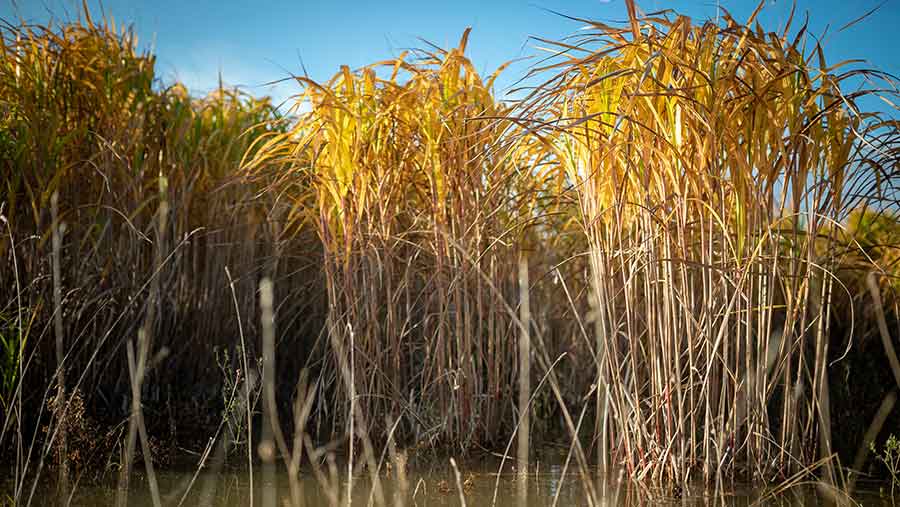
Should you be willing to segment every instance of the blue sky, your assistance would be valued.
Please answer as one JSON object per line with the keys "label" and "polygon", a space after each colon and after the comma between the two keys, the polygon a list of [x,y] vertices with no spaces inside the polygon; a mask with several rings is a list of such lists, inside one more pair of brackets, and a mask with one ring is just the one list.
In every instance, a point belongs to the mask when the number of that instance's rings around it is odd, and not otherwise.
{"label": "blue sky", "polygon": [[[397,55],[405,48],[419,46],[418,36],[445,47],[455,45],[466,26],[473,27],[468,53],[479,71],[488,74],[505,61],[541,53],[531,35],[558,39],[578,30],[583,25],[547,11],[552,10],[573,16],[608,21],[626,19],[624,0],[459,0],[428,3],[420,0],[343,1],[275,0],[232,1],[224,0],[104,0],[102,8],[118,22],[132,23],[144,48],[152,45],[158,57],[158,75],[165,80],[179,79],[198,94],[215,87],[220,70],[226,83],[245,86],[254,94],[268,93],[281,100],[298,90],[292,83],[269,88],[263,84],[301,71],[301,60],[311,78],[325,81],[344,64],[357,67]],[[797,0],[797,18],[809,13],[811,30],[818,36],[830,25],[825,54],[834,62],[850,58],[865,58],[874,66],[891,73],[900,74],[900,36],[900,0]],[[59,20],[77,15],[82,0],[0,0],[0,17],[10,22],[20,17],[31,22],[45,23],[52,15]],[[718,3],[738,18],[745,21],[758,1],[736,0],[638,0],[638,7],[647,12],[669,8],[701,20],[716,15]],[[767,0],[761,19],[767,30],[784,25],[791,7],[789,0]],[[507,71],[497,84],[501,91],[522,75],[529,63],[523,62]],[[879,12],[853,27],[838,33],[838,28],[883,2]],[[101,10],[99,1],[87,0],[96,18]]]}

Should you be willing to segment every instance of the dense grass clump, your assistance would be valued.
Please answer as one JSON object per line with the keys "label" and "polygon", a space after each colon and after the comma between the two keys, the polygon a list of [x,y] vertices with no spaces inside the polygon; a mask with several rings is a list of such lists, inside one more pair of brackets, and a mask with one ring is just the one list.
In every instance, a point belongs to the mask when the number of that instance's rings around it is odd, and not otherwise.
{"label": "dense grass clump", "polygon": [[[7,26],[0,39],[0,177],[3,183],[0,282],[0,451],[14,458],[17,500],[22,498],[26,472],[41,472],[45,459],[66,471],[83,440],[104,441],[94,452],[118,469],[124,492],[135,455],[143,455],[153,496],[159,498],[152,472],[169,447],[188,446],[219,467],[234,447],[252,467],[258,453],[270,474],[277,455],[295,476],[305,456],[323,483],[336,452],[347,450],[351,472],[357,443],[376,486],[380,453],[404,464],[409,450],[508,450],[516,432],[547,441],[562,437],[585,477],[591,464],[622,468],[634,479],[686,483],[694,479],[796,480],[816,469],[832,485],[842,476],[839,464],[861,467],[891,413],[900,381],[893,324],[899,319],[898,130],[893,110],[866,111],[870,96],[896,104],[896,85],[888,74],[826,61],[824,49],[791,23],[774,33],[724,15],[699,24],[670,12],[643,16],[629,0],[629,21],[620,27],[592,21],[575,38],[549,44],[554,53],[532,70],[521,102],[500,102],[493,93],[498,71],[483,79],[466,56],[468,29],[456,48],[416,50],[355,70],[343,67],[324,84],[301,76],[289,115],[280,115],[268,100],[222,86],[200,99],[155,77],[153,55],[140,52],[132,31],[89,18],[60,26]],[[860,398],[858,424],[835,425]]]}
{"label": "dense grass clump", "polygon": [[[318,254],[309,248],[309,259],[275,261],[281,238],[265,197],[252,184],[234,184],[241,159],[258,136],[277,128],[276,113],[268,98],[259,99],[223,86],[202,98],[191,97],[182,85],[163,85],[154,74],[154,56],[139,51],[134,34],[107,21],[96,23],[86,16],[83,21],[55,26],[19,26],[3,28],[0,59],[0,133],[3,233],[0,239],[2,308],[2,439],[4,451],[14,449],[16,467],[33,466],[51,451],[39,430],[48,423],[48,399],[54,395],[58,371],[69,371],[64,381],[69,391],[81,391],[88,414],[111,429],[130,414],[131,376],[125,351],[143,330],[143,350],[151,369],[140,393],[156,415],[148,422],[154,434],[198,438],[217,423],[222,376],[214,357],[225,356],[230,369],[237,365],[241,321],[254,313],[257,273],[286,273],[291,280]],[[59,274],[52,271],[53,236],[59,236]],[[60,334],[48,326],[56,314],[61,316]],[[53,286],[60,287],[59,305],[54,305]],[[291,283],[294,291],[306,290],[303,282]],[[299,297],[296,308],[310,308]],[[234,284],[226,276],[226,267],[234,274]]]}
{"label": "dense grass clump", "polygon": [[[267,177],[270,191],[285,196],[289,230],[315,229],[322,243],[329,312],[327,331],[328,367],[320,390],[331,407],[349,406],[350,392],[360,393],[359,412],[378,436],[386,436],[385,421],[405,421],[400,432],[421,444],[440,443],[465,450],[478,443],[497,442],[510,433],[511,407],[507,401],[514,382],[517,327],[509,308],[515,305],[517,261],[530,250],[546,249],[536,228],[550,188],[525,143],[512,142],[514,125],[502,119],[511,109],[492,98],[491,89],[496,73],[483,82],[464,55],[468,31],[456,49],[419,51],[354,72],[345,67],[324,85],[303,79],[304,90],[296,102],[308,106],[288,133],[270,136],[248,164],[252,174]],[[352,385],[338,373],[351,363],[358,376]],[[285,170],[274,174],[266,168],[275,159]],[[533,265],[549,268],[541,251]],[[338,413],[333,423],[340,424],[349,413]]]}
{"label": "dense grass clump", "polygon": [[832,453],[828,376],[835,292],[847,291],[836,272],[847,262],[841,228],[853,210],[865,205],[896,206],[892,180],[896,177],[896,123],[859,110],[858,100],[876,91],[842,92],[842,83],[858,76],[890,82],[884,74],[828,65],[818,44],[804,52],[805,39],[764,32],[753,20],[741,25],[725,13],[722,23],[694,24],[686,17],[638,17],[632,4],[630,25],[618,28],[590,21],[587,33],[558,46],[567,56],[538,70],[555,73],[529,100],[527,113],[540,119],[551,152],[576,188],[581,204],[580,216],[589,244],[591,286],[596,306],[594,333],[598,363],[599,403],[609,404],[598,425],[612,452],[636,476],[667,476],[681,481],[699,470],[706,479],[739,468],[758,478],[790,473]]}

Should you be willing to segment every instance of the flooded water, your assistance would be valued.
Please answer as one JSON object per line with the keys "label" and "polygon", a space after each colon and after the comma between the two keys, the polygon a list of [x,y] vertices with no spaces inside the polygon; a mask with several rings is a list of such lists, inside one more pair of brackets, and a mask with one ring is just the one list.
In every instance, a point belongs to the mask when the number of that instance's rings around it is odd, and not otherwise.
{"label": "flooded water", "polygon": [[[371,475],[363,474],[354,478],[350,505],[466,506],[653,506],[658,505],[744,507],[759,505],[796,506],[834,505],[833,501],[817,492],[814,486],[797,487],[775,496],[765,490],[731,487],[724,492],[716,493],[705,489],[669,491],[646,489],[594,474],[584,478],[571,468],[565,476],[561,465],[538,467],[523,481],[520,475],[512,473],[498,474],[496,465],[460,465],[459,481],[450,465],[409,472],[406,493],[395,474],[382,472],[379,477],[379,488],[372,489]],[[287,473],[279,470],[271,481],[265,480],[259,468],[253,468],[253,487],[251,500],[251,474],[249,470],[232,471],[215,474],[188,470],[158,472],[157,477],[162,505],[213,506],[252,505],[265,507],[267,498],[275,496],[277,505],[321,506],[346,504],[348,485],[345,473],[327,487],[310,472],[304,471],[291,489]],[[78,485],[69,505],[80,506],[114,505],[116,501],[115,483],[107,485]],[[136,471],[132,478],[128,506],[153,506],[146,476]],[[871,506],[891,505],[891,500],[874,492],[856,494],[856,505]],[[30,504],[41,506],[55,503],[54,491],[48,487],[38,489]]]}

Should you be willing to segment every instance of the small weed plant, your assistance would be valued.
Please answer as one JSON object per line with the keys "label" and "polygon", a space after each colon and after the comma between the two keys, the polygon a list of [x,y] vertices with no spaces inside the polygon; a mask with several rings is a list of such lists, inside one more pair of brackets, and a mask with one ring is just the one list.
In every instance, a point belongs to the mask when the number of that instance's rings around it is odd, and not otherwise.
{"label": "small weed plant", "polygon": [[876,460],[882,462],[889,472],[891,479],[891,497],[894,497],[895,491],[900,484],[900,442],[895,435],[891,434],[885,443],[880,454],[875,447],[874,443],[870,444],[870,449],[876,457]]}

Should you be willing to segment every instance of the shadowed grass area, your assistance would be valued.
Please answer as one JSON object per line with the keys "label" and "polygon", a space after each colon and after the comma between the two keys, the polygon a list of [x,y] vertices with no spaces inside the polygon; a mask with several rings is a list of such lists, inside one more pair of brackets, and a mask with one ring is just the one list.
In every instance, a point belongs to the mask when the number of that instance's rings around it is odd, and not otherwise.
{"label": "shadowed grass area", "polygon": [[[141,455],[155,503],[161,499],[152,470],[186,449],[199,453],[199,466],[220,470],[233,450],[252,468],[259,459],[266,484],[280,459],[292,478],[306,465],[335,504],[354,487],[338,480],[336,455],[345,454],[349,473],[369,473],[373,503],[386,502],[377,475],[386,466],[404,478],[408,456],[508,451],[517,431],[537,442],[564,441],[581,477],[590,479],[594,466],[619,469],[637,481],[674,485],[735,479],[793,484],[814,474],[830,489],[852,483],[843,467],[885,436],[900,379],[895,350],[898,317],[898,132],[894,109],[863,111],[865,97],[898,98],[892,76],[848,62],[833,64],[802,25],[767,33],[753,19],[697,22],[670,12],[645,15],[629,0],[629,20],[620,27],[583,19],[588,28],[563,41],[541,41],[552,53],[526,76],[536,83],[517,104],[498,101],[492,91],[498,71],[482,79],[466,55],[469,29],[453,49],[427,46],[360,69],[342,68],[324,84],[301,77],[291,111],[282,117],[268,100],[222,86],[201,99],[155,77],[153,56],[140,51],[132,31],[89,17],[57,26],[6,26],[0,39],[0,165],[2,173],[0,296],[0,451],[11,458],[17,502],[29,498],[46,464],[78,478],[119,470],[118,503],[128,502],[129,473]],[[288,479],[292,499],[301,498],[298,480]],[[596,486],[588,479],[584,495],[597,500]]]}
{"label": "shadowed grass area", "polygon": [[[282,245],[277,218],[252,184],[235,184],[239,163],[256,137],[279,127],[271,122],[278,117],[268,98],[256,99],[238,90],[221,87],[204,98],[192,98],[182,85],[166,86],[155,78],[153,56],[139,51],[132,32],[106,21],[95,23],[86,13],[81,21],[57,26],[23,26],[3,28],[0,61],[0,135],[3,231],[0,248],[5,261],[2,265],[4,374],[2,442],[20,471],[40,463],[52,446],[39,429],[55,427],[59,415],[46,413],[58,369],[49,325],[55,312],[62,315],[62,342],[68,390],[84,392],[86,412],[106,431],[130,414],[130,377],[125,348],[146,322],[151,358],[166,350],[165,362],[151,362],[142,392],[152,435],[195,440],[215,426],[222,400],[217,391],[222,379],[214,359],[217,348],[225,352],[230,367],[237,366],[237,318],[224,268],[236,273],[237,309],[245,319],[254,314],[257,277],[263,272],[288,278],[296,295],[312,277],[301,273],[318,254],[310,247],[308,259],[275,255]],[[60,306],[52,304],[51,241],[54,229],[60,233]],[[286,308],[308,309],[311,323],[316,318],[309,301],[298,299]],[[58,220],[54,223],[50,203],[58,195]]]}

